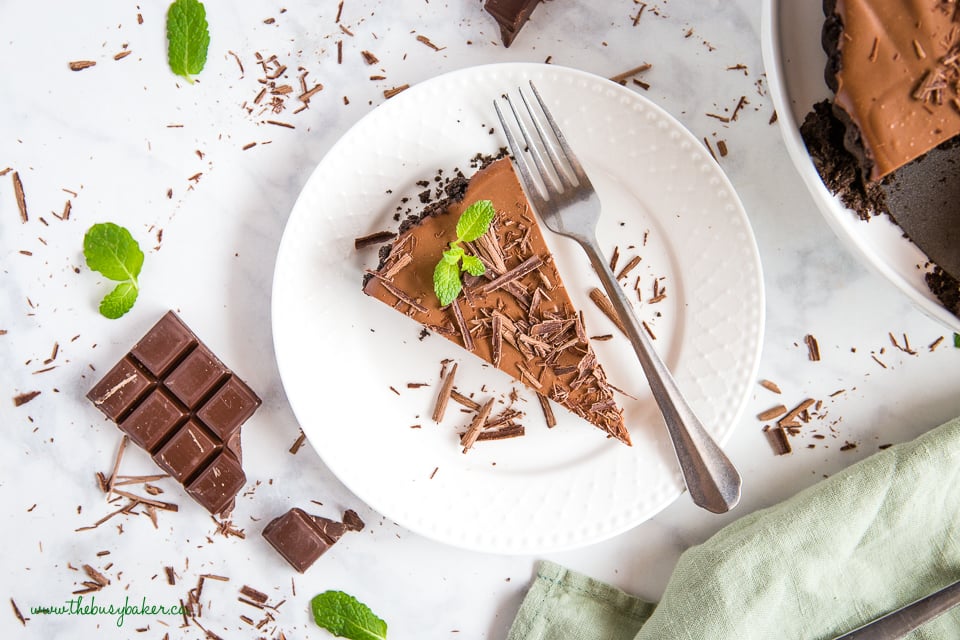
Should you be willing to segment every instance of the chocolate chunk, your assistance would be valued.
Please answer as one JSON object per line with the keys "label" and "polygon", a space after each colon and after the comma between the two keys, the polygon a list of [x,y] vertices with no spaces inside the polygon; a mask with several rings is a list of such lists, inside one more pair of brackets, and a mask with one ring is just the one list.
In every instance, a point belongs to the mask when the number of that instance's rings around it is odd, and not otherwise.
{"label": "chocolate chunk", "polygon": [[226,514],[231,510],[236,496],[246,481],[241,465],[240,428],[262,402],[256,394],[217,358],[171,310],[121,359],[86,396],[138,445],[152,455],[156,463],[180,482],[191,496],[213,514]]}
{"label": "chocolate chunk", "polygon": [[361,531],[365,526],[364,522],[354,510],[348,508],[343,515],[343,522],[348,530],[353,531]]}
{"label": "chocolate chunk", "polygon": [[347,529],[347,525],[309,514],[298,508],[291,508],[288,512],[272,520],[264,529],[262,535],[287,561],[292,567],[302,574],[307,569],[340,538]]}
{"label": "chocolate chunk", "polygon": [[540,0],[485,0],[484,9],[493,16],[500,26],[502,39],[505,47],[509,47],[512,43],[521,29],[527,21]]}

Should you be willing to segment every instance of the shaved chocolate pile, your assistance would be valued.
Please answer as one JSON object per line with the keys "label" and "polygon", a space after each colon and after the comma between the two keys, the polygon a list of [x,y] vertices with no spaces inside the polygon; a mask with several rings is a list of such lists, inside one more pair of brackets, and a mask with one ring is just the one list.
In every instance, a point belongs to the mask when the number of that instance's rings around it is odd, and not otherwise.
{"label": "shaved chocolate pile", "polygon": [[303,573],[348,531],[361,531],[365,525],[354,510],[347,510],[344,514],[342,523],[326,518],[311,515],[296,506],[273,520],[264,528],[262,535],[287,561],[298,572]]}
{"label": "shaved chocolate pile", "polygon": [[261,403],[260,398],[207,348],[176,314],[170,310],[101,380],[87,395],[88,399],[136,443],[152,455],[155,462],[179,481],[193,498],[213,514],[227,514],[232,510],[235,498],[247,480],[241,466],[240,428]]}
{"label": "shaved chocolate pile", "polygon": [[509,47],[528,20],[531,14],[541,0],[485,0],[484,9],[499,23],[502,39],[505,47]]}

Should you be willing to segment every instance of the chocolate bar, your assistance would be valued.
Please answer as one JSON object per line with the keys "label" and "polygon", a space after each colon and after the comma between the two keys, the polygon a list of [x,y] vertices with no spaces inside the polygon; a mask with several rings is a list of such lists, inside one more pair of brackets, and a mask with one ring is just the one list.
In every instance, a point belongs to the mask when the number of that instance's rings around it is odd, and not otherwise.
{"label": "chocolate bar", "polygon": [[293,508],[271,521],[263,530],[262,535],[298,572],[303,573],[341,537],[348,530],[360,530],[364,525],[355,512],[347,512],[353,514],[344,518],[353,521],[349,524],[311,515],[298,508]]}
{"label": "chocolate bar", "polygon": [[505,47],[509,47],[534,10],[541,0],[485,0],[484,9],[495,18],[501,29],[501,36]]}
{"label": "chocolate bar", "polygon": [[151,454],[155,462],[184,486],[188,494],[213,514],[225,515],[232,510],[236,496],[246,481],[241,462],[240,428],[261,403],[260,398],[213,354],[174,312],[170,311],[87,393],[87,398],[137,444]]}

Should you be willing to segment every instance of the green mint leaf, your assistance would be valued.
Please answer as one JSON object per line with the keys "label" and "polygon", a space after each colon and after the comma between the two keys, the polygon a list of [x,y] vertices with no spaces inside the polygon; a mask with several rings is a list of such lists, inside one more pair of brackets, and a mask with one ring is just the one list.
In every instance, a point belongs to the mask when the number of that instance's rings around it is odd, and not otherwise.
{"label": "green mint leaf", "polygon": [[461,215],[456,229],[458,240],[470,242],[477,239],[486,232],[496,213],[491,200],[480,200],[470,205]]}
{"label": "green mint leaf", "polygon": [[485,266],[480,259],[475,256],[469,255],[464,255],[462,259],[462,270],[467,272],[474,276],[479,276],[485,274]]}
{"label": "green mint leaf", "polygon": [[100,303],[99,310],[102,315],[109,319],[117,319],[126,313],[133,307],[138,295],[137,285],[130,281],[118,284]]}
{"label": "green mint leaf", "polygon": [[83,250],[87,265],[107,278],[120,283],[102,301],[99,307],[100,313],[110,319],[119,318],[132,308],[138,296],[138,278],[144,259],[144,255],[139,246],[128,230],[113,223],[99,223],[92,226],[85,234]]}
{"label": "green mint leaf", "polygon": [[954,347],[956,348],[960,348],[960,333],[954,333],[953,335],[953,339]]}
{"label": "green mint leaf", "polygon": [[449,249],[444,251],[443,254],[442,261],[446,262],[455,266],[465,254],[464,250],[458,246],[454,246]]}
{"label": "green mint leaf", "polygon": [[210,39],[205,9],[202,3],[197,0],[177,0],[169,6],[167,15],[168,63],[173,72],[193,83],[192,75],[200,74],[205,65]]}
{"label": "green mint leaf", "polygon": [[138,244],[127,229],[112,223],[100,223],[92,226],[85,234],[83,250],[87,265],[93,270],[114,281],[136,281],[143,263],[144,256]]}
{"label": "green mint leaf", "polygon": [[316,624],[337,636],[351,640],[386,640],[387,624],[373,613],[369,608],[352,596],[340,591],[327,591],[314,597],[311,601],[311,608]]}
{"label": "green mint leaf", "polygon": [[450,304],[462,290],[462,285],[460,279],[460,270],[457,262],[451,262],[444,257],[435,267],[433,279],[435,292],[442,306]]}

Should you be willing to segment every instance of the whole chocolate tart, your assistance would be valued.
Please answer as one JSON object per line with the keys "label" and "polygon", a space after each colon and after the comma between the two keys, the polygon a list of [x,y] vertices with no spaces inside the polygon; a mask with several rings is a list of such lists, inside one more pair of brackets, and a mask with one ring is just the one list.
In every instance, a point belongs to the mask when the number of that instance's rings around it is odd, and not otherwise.
{"label": "whole chocolate tart", "polygon": [[[501,158],[480,169],[470,180],[455,179],[447,186],[448,197],[425,208],[419,216],[402,224],[400,233],[381,253],[380,265],[365,276],[363,291],[451,341],[603,430],[608,436],[630,445],[622,414],[586,334],[582,317],[571,301],[541,231],[508,158]],[[474,242],[464,244],[466,252],[482,260],[487,271],[481,276],[464,275],[463,292],[448,305],[442,307],[434,292],[433,271],[448,243],[456,238],[456,225],[462,211],[478,200],[491,200],[497,213],[487,232]]]}
{"label": "whole chocolate tart", "polygon": [[950,311],[960,316],[960,182],[957,171],[960,166],[960,3],[955,0],[823,0],[825,18],[821,41],[828,58],[824,79],[835,97],[815,106],[802,125],[801,134],[825,185],[864,220],[886,212],[928,257],[926,280],[931,290]]}

